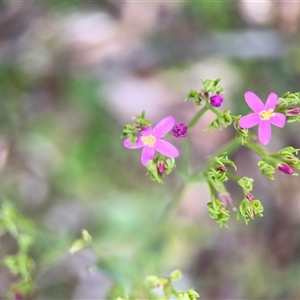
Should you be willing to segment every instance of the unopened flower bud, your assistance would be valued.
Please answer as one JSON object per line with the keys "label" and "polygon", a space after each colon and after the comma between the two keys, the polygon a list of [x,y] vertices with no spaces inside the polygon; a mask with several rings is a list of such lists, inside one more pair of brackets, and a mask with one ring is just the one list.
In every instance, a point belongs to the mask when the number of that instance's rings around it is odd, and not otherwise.
{"label": "unopened flower bud", "polygon": [[292,116],[299,115],[300,113],[300,108],[296,107],[294,108],[288,108],[286,111],[287,116]]}
{"label": "unopened flower bud", "polygon": [[251,193],[247,193],[246,196],[246,198],[250,201],[251,201],[255,198],[254,197]]}
{"label": "unopened flower bud", "polygon": [[278,170],[286,174],[290,175],[294,173],[294,169],[290,166],[288,164],[282,163],[280,164],[279,164],[277,168],[278,168]]}
{"label": "unopened flower bud", "polygon": [[210,102],[211,106],[216,107],[220,107],[222,105],[223,101],[224,100],[222,96],[218,94],[215,95],[210,97]]}
{"label": "unopened flower bud", "polygon": [[179,123],[173,127],[172,132],[173,136],[177,138],[183,138],[187,136],[188,132],[188,126],[186,124],[182,123]]}
{"label": "unopened flower bud", "polygon": [[218,171],[222,172],[222,173],[227,171],[227,168],[224,166],[219,166],[215,169]]}
{"label": "unopened flower bud", "polygon": [[157,169],[160,174],[163,174],[165,171],[165,163],[163,162],[159,162],[157,165]]}
{"label": "unopened flower bud", "polygon": [[14,295],[14,300],[20,300],[24,299],[23,294],[19,292],[15,292]]}

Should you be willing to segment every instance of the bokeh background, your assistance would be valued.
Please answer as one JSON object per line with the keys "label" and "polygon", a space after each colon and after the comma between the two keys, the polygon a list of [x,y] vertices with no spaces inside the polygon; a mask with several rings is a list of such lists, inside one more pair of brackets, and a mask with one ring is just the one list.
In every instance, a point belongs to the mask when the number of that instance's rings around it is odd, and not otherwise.
{"label": "bokeh background", "polygon": [[[208,216],[206,206],[209,196],[206,185],[201,182],[188,185],[184,190],[179,204],[165,223],[157,228],[158,216],[177,191],[179,176],[175,172],[166,178],[164,186],[151,181],[140,164],[139,151],[130,151],[123,148],[120,136],[124,124],[145,108],[148,117],[154,124],[166,115],[174,115],[178,122],[187,122],[197,110],[192,101],[184,103],[184,98],[191,89],[201,90],[201,79],[222,78],[221,85],[226,89],[224,106],[236,114],[246,114],[249,109],[244,102],[243,93],[250,89],[265,99],[272,90],[281,96],[287,91],[300,91],[300,1],[104,1],[63,0],[59,1],[1,0],[0,5],[0,175],[1,201],[8,199],[24,217],[29,219],[36,227],[36,238],[31,253],[36,263],[33,275],[37,290],[31,299],[108,299],[110,290],[118,279],[118,270],[129,268],[129,273],[141,278],[149,274],[168,275],[172,269],[181,268],[186,276],[178,283],[182,289],[193,287],[200,293],[202,299],[300,299],[300,178],[277,174],[274,183],[261,176],[257,166],[258,157],[246,149],[241,149],[234,154],[239,176],[250,176],[256,178],[254,193],[265,207],[264,217],[251,222],[248,226],[232,217],[228,229],[220,229]],[[215,132],[202,132],[213,119],[209,112],[190,134],[193,165],[200,165],[223,144],[235,135],[230,129]],[[300,131],[298,125],[289,125],[283,130],[275,130],[268,150],[275,151],[289,145],[300,148]],[[78,238],[83,227],[90,232],[101,254],[89,247],[71,256],[68,247]],[[0,298],[5,298],[10,285],[17,279],[2,265],[0,271]],[[8,235],[1,238],[0,256],[13,253],[17,248]],[[237,206],[242,198],[236,185],[228,185]],[[114,267],[101,264],[102,255],[113,255]],[[96,262],[99,268],[93,272],[86,270]],[[183,164],[179,157],[178,166]],[[180,140],[176,145],[182,147]]]}

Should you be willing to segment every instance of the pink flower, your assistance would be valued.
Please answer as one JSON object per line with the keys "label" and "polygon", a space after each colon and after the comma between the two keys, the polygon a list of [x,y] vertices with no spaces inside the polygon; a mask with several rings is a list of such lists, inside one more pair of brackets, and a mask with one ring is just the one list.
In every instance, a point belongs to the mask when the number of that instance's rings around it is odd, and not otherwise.
{"label": "pink flower", "polygon": [[153,159],[155,155],[155,150],[160,153],[168,157],[174,158],[179,156],[179,152],[175,146],[168,142],[162,139],[173,127],[175,122],[174,118],[172,116],[168,116],[161,120],[153,129],[149,126],[144,128],[141,132],[141,136],[138,136],[136,141],[133,147],[129,138],[124,141],[124,147],[131,149],[136,149],[144,147],[142,151],[141,157],[141,161],[143,165],[147,165],[148,161]]}
{"label": "pink flower", "polygon": [[239,126],[242,128],[250,128],[258,125],[258,135],[260,143],[264,145],[268,144],[271,138],[271,124],[281,128],[285,126],[286,120],[286,116],[283,114],[275,112],[274,111],[277,105],[278,97],[275,93],[270,93],[267,100],[265,105],[261,100],[255,93],[249,91],[245,93],[245,100],[250,108],[255,112],[251,113],[243,117],[239,120]]}

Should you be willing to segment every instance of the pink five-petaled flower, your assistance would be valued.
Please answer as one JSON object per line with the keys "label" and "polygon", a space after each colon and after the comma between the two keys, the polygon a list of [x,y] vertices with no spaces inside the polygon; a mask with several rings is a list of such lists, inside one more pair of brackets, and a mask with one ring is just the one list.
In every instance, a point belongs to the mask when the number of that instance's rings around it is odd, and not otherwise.
{"label": "pink five-petaled flower", "polygon": [[243,117],[239,120],[239,127],[247,129],[258,125],[258,135],[260,143],[264,145],[268,144],[271,138],[271,124],[281,128],[285,126],[286,120],[286,116],[283,114],[275,112],[274,111],[277,105],[278,97],[275,93],[270,93],[265,104],[261,100],[255,93],[249,91],[245,93],[245,100],[250,108],[255,112],[251,113]]}
{"label": "pink five-petaled flower", "polygon": [[153,129],[149,126],[144,128],[141,132],[141,136],[138,136],[136,141],[133,146],[129,138],[124,141],[124,146],[129,149],[136,149],[144,147],[142,151],[141,157],[141,161],[143,165],[147,165],[148,161],[152,160],[155,155],[155,150],[160,153],[168,157],[174,158],[179,156],[179,152],[177,148],[170,143],[162,139],[173,127],[175,122],[174,118],[172,116],[168,116],[161,120]]}

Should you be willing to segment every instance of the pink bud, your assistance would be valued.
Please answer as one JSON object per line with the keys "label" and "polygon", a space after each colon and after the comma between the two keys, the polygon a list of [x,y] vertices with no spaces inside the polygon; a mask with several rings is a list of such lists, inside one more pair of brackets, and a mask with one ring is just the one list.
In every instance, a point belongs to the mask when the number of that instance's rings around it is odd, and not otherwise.
{"label": "pink bud", "polygon": [[246,194],[246,198],[250,201],[251,201],[255,198],[254,197],[251,193],[247,193],[249,194]]}
{"label": "pink bud", "polygon": [[157,166],[157,169],[160,174],[163,174],[165,171],[165,163],[163,162],[159,162]]}
{"label": "pink bud", "polygon": [[286,110],[286,114],[289,116],[293,116],[298,115],[300,114],[300,108],[296,107],[294,108],[289,108]]}
{"label": "pink bud", "polygon": [[173,127],[172,132],[173,136],[177,138],[182,138],[187,136],[188,132],[188,126],[186,124],[182,123],[179,123]]}
{"label": "pink bud", "polygon": [[15,292],[14,295],[14,300],[20,300],[24,299],[23,296],[23,294],[19,292]]}
{"label": "pink bud", "polygon": [[224,100],[222,96],[218,94],[215,95],[210,97],[210,102],[211,106],[216,107],[220,107],[222,105],[223,101]]}
{"label": "pink bud", "polygon": [[278,168],[278,170],[286,174],[290,175],[294,173],[294,169],[290,166],[288,164],[282,163],[280,164],[279,164],[277,168]]}

